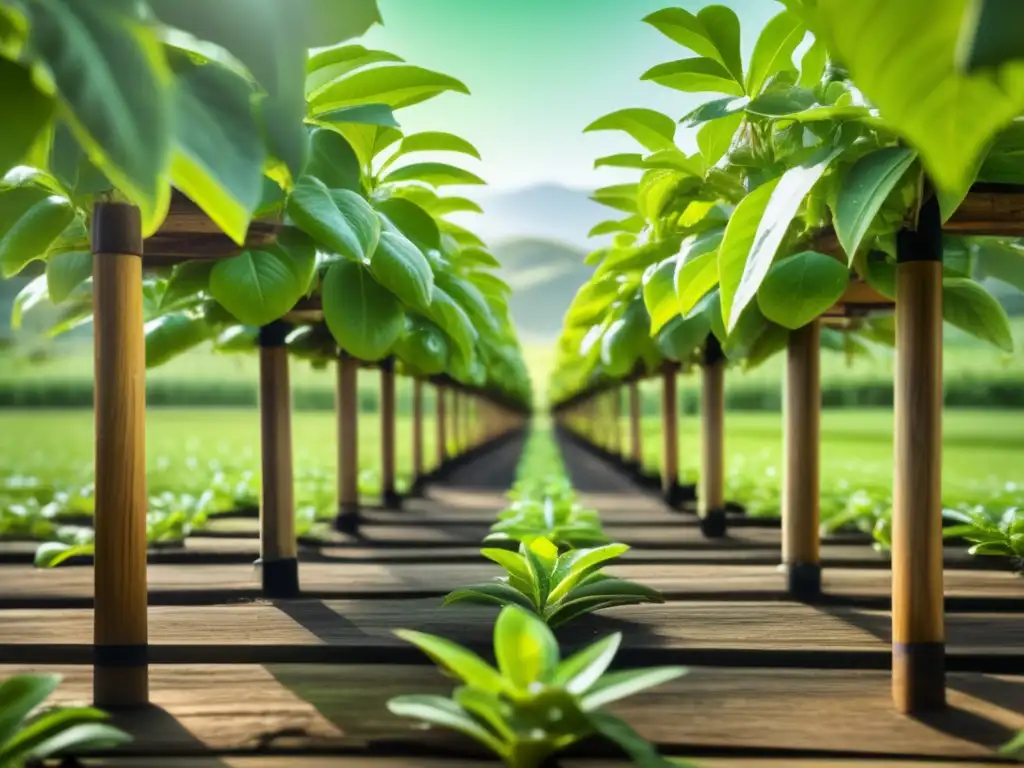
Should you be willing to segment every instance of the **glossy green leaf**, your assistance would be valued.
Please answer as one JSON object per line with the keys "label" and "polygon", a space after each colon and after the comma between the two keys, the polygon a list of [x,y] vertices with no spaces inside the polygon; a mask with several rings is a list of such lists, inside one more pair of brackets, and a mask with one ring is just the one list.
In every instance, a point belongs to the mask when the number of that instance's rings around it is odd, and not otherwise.
{"label": "glossy green leaf", "polygon": [[613,543],[601,547],[586,549],[576,549],[559,556],[552,573],[552,589],[548,598],[553,602],[566,597],[584,579],[606,563],[619,557],[629,550],[628,544]]}
{"label": "glossy green leaf", "polygon": [[608,234],[625,233],[637,234],[643,229],[646,224],[645,220],[637,214],[626,219],[605,221],[592,228],[588,233],[588,237],[595,237]]}
{"label": "glossy green leaf", "polygon": [[464,357],[470,357],[478,336],[476,328],[464,309],[445,291],[435,283],[433,290],[431,303],[427,314],[454,342],[456,347]]}
{"label": "glossy green leaf", "polygon": [[674,147],[675,141],[676,124],[672,118],[653,110],[642,108],[629,108],[612,113],[598,119],[585,128],[585,132],[608,131],[623,131],[651,152]]}
{"label": "glossy green leaf", "polygon": [[590,199],[602,204],[630,214],[635,214],[637,210],[637,203],[638,183],[609,186],[597,189]]}
{"label": "glossy green leaf", "polygon": [[644,158],[642,154],[636,153],[622,153],[601,157],[596,159],[594,163],[594,168],[597,169],[603,167],[630,168],[640,169],[644,167]]}
{"label": "glossy green leaf", "polygon": [[321,91],[335,81],[351,72],[374,64],[383,63],[404,62],[401,57],[386,51],[369,49],[357,44],[342,43],[319,50],[310,55],[306,63],[305,95],[308,100],[315,99]]}
{"label": "glossy green leaf", "polygon": [[410,164],[393,170],[381,179],[381,183],[387,184],[408,181],[415,181],[427,183],[436,187],[447,185],[481,185],[486,183],[483,179],[468,171],[445,163],[435,162],[424,162]]}
{"label": "glossy green leaf", "polygon": [[172,312],[149,321],[145,326],[146,368],[154,368],[195,347],[210,338],[211,330],[203,317],[184,312]]}
{"label": "glossy green leaf", "polygon": [[420,318],[410,317],[406,323],[406,330],[394,347],[394,354],[421,375],[426,376],[438,375],[444,372],[447,366],[449,357],[449,345],[443,332],[431,322]]}
{"label": "glossy green leaf", "polygon": [[354,261],[340,260],[332,263],[323,279],[322,296],[324,318],[331,333],[342,349],[360,360],[372,362],[385,358],[405,330],[405,319],[399,299],[375,280],[368,267]]}
{"label": "glossy green leaf", "polygon": [[944,320],[975,337],[992,344],[1007,353],[1012,353],[1014,349],[1013,337],[1006,311],[993,296],[977,283],[967,278],[945,278],[943,282],[942,299]]}
{"label": "glossy green leaf", "polygon": [[39,91],[34,84],[29,70],[7,59],[0,58],[0,99],[4,104],[17,105],[16,109],[8,110],[0,124],[0,178],[12,167],[21,163],[38,136],[45,128],[53,112],[53,100]]}
{"label": "glossy green leaf", "polygon": [[794,68],[792,59],[794,51],[806,34],[806,29],[797,15],[785,10],[768,21],[757,40],[750,61],[746,78],[746,92],[752,96],[760,94],[768,78],[781,71]]}
{"label": "glossy green leaf", "polygon": [[474,267],[485,268],[492,268],[497,269],[501,267],[500,262],[488,251],[478,248],[471,247],[460,250],[454,257],[455,263],[459,265],[470,265]]}
{"label": "glossy green leaf", "polygon": [[982,240],[975,245],[975,256],[979,270],[984,276],[994,278],[1013,286],[1024,292],[1024,250],[1012,244],[1000,241]]}
{"label": "glossy green leaf", "polygon": [[732,315],[732,306],[733,298],[740,283],[748,257],[754,244],[758,228],[780,179],[774,179],[755,189],[738,204],[726,227],[721,244],[718,249],[717,261],[721,298],[720,297],[723,321],[727,321]]}
{"label": "glossy green leaf", "polygon": [[[968,75],[957,72],[956,51],[966,0],[950,0],[937,4],[931,0],[907,0],[897,3],[872,0],[852,4],[844,0],[820,0],[812,18],[815,33],[824,40],[837,59],[842,61],[867,99],[879,109],[887,124],[919,151],[924,165],[937,187],[954,196],[971,185],[978,158],[994,135],[1024,108],[1024,69],[1018,64],[1000,71],[998,77],[987,73]],[[878,66],[880,52],[885,52],[885,67]]]}
{"label": "glossy green leaf", "polygon": [[311,264],[303,263],[279,247],[265,250],[250,250],[226,260],[218,261],[209,275],[209,290],[212,296],[237,319],[247,325],[261,326],[278,319],[291,310],[308,289]]}
{"label": "glossy green leaf", "polygon": [[842,296],[849,282],[849,269],[845,264],[827,255],[812,251],[804,251],[778,261],[772,265],[757,294],[758,306],[766,318],[786,328],[794,330],[803,327],[818,317],[835,304]]}
{"label": "glossy green leaf", "polygon": [[496,605],[500,606],[515,605],[531,611],[536,610],[532,595],[526,593],[504,581],[493,581],[493,582],[471,585],[457,589],[446,595],[443,605],[447,606],[458,603],[469,603],[479,605]]}
{"label": "glossy green leaf", "polygon": [[449,640],[429,634],[411,630],[399,629],[394,632],[399,638],[414,645],[431,658],[435,663],[449,671],[466,683],[481,690],[494,693],[500,693],[506,691],[508,685],[496,669],[474,653]]}
{"label": "glossy green leaf", "polygon": [[[791,168],[775,183],[752,242],[740,280],[729,302],[728,330],[732,330],[738,321],[740,314],[755,297],[776,256],[791,222],[805,198],[841,151],[838,147],[821,151],[802,164]],[[724,251],[729,235],[730,220],[722,247]],[[723,309],[726,305],[728,294],[723,292]],[[723,291],[727,290],[723,279]]]}
{"label": "glossy green leaf", "polygon": [[859,249],[866,234],[885,201],[916,159],[917,153],[906,147],[888,147],[877,150],[858,159],[845,175],[838,193],[834,216],[834,224],[838,238],[851,262]]}
{"label": "glossy green leaf", "polygon": [[215,63],[199,64],[182,51],[170,57],[174,75],[174,152],[171,168],[171,177],[174,185],[188,196],[233,240],[240,245],[244,244],[249,223],[262,198],[266,154],[263,138],[252,109],[253,89],[246,79]]}
{"label": "glossy green leaf", "polygon": [[296,184],[287,204],[287,212],[295,223],[327,250],[357,261],[366,261],[372,257],[380,237],[380,221],[375,212],[363,198],[347,190],[330,190],[316,178],[304,175]]}
{"label": "glossy green leaf", "polygon": [[386,231],[381,233],[379,243],[370,262],[371,271],[377,282],[396,296],[407,306],[414,309],[425,310],[430,304],[434,282],[434,277],[429,264],[419,248],[403,235],[395,232]]}
{"label": "glossy green leaf", "polygon": [[713,59],[700,57],[680,60],[655,66],[643,74],[641,79],[651,81],[663,86],[688,93],[720,93],[740,96],[744,95],[743,86],[733,78],[723,66]]}
{"label": "glossy green leaf", "polygon": [[103,3],[38,0],[26,6],[30,17],[29,47],[33,55],[46,64],[51,74],[58,94],[66,106],[63,113],[78,141],[85,146],[91,159],[142,212],[144,235],[152,234],[163,220],[170,197],[166,177],[171,161],[172,81],[154,28],[137,20],[130,11]]}
{"label": "glossy green leaf", "polygon": [[741,32],[739,19],[734,11],[725,5],[706,5],[698,11],[697,17],[703,26],[709,39],[713,42],[719,54],[719,60],[736,80],[739,84],[744,81],[740,44]]}
{"label": "glossy green leaf", "polygon": [[[67,199],[55,196],[49,196],[35,202],[25,209],[5,232],[0,229],[0,273],[5,279],[16,275],[30,262],[45,255],[52,244],[73,220],[75,212]],[[12,190],[0,196],[0,215],[6,219],[8,214],[13,214],[23,204],[34,199],[28,194],[21,194],[21,190]]]}
{"label": "glossy green leaf", "polygon": [[[738,55],[738,48],[734,51],[728,36],[724,37],[719,33],[725,32],[724,18],[712,17],[716,34],[712,34],[700,17],[700,13],[695,15],[682,8],[666,8],[646,16],[643,21],[653,26],[669,38],[699,55],[717,60],[728,69],[732,63],[734,76],[742,81],[742,70]],[[715,40],[721,40],[726,50],[721,52]],[[736,38],[738,43],[738,21],[736,27]]]}
{"label": "glossy green leaf", "polygon": [[615,633],[582,650],[560,663],[552,679],[553,684],[565,687],[568,692],[578,696],[584,694],[606,671],[615,657],[621,643],[622,637],[621,633]]}
{"label": "glossy green leaf", "polygon": [[362,190],[361,171],[359,159],[351,145],[339,131],[326,128],[314,128],[310,134],[310,148],[304,174],[319,179],[327,189],[343,189],[359,194]]}
{"label": "glossy green leaf", "polygon": [[559,662],[558,644],[551,631],[543,621],[535,615],[517,606],[508,606],[501,611],[494,627],[494,650],[500,672],[514,685],[521,690],[528,690],[533,683],[549,681]]}
{"label": "glossy green leaf", "polygon": [[320,124],[329,124],[338,126],[347,125],[361,125],[396,129],[400,127],[393,110],[389,105],[372,103],[334,109],[324,112],[316,116],[315,121]]}
{"label": "glossy green leaf", "polygon": [[688,359],[703,343],[710,332],[710,319],[699,303],[691,313],[685,316],[678,315],[663,328],[656,338],[656,345],[661,354],[668,359],[682,362]]}
{"label": "glossy green leaf", "polygon": [[647,270],[644,275],[643,282],[643,297],[645,305],[650,316],[650,334],[654,336],[674,317],[679,314],[679,304],[676,298],[675,287],[675,277],[678,258],[674,257],[665,260]]}
{"label": "glossy green leaf", "polygon": [[46,281],[48,296],[53,303],[59,304],[69,297],[72,291],[91,277],[93,264],[93,254],[88,251],[69,251],[55,255],[47,260],[46,271]]}
{"label": "glossy green leaf", "polygon": [[316,115],[343,107],[364,104],[385,104],[395,109],[406,107],[422,102],[448,91],[469,94],[468,88],[457,79],[415,66],[405,65],[396,65],[358,71],[324,89],[310,103],[311,112]]}
{"label": "glossy green leaf", "polygon": [[441,247],[441,234],[435,219],[416,203],[411,200],[398,197],[394,197],[375,203],[376,209],[406,237],[416,244],[420,249],[427,250],[433,249],[438,251]]}
{"label": "glossy green leaf", "polygon": [[400,716],[414,718],[430,724],[450,728],[478,741],[497,755],[505,755],[504,745],[459,705],[455,702],[439,696],[421,695],[405,695],[390,699],[387,703],[388,711]]}
{"label": "glossy green leaf", "polygon": [[795,87],[786,89],[769,91],[750,101],[746,108],[747,113],[759,116],[777,118],[805,112],[818,104],[815,95],[811,90]]}
{"label": "glossy green leaf", "polygon": [[687,674],[688,670],[682,667],[657,667],[637,670],[626,670],[614,672],[605,675],[583,695],[581,702],[585,711],[592,711],[652,687],[663,684]]}
{"label": "glossy green leaf", "polygon": [[697,143],[703,160],[706,166],[711,167],[718,163],[728,152],[737,131],[742,123],[743,116],[740,112],[739,112],[704,123],[697,132]]}
{"label": "glossy green leaf", "polygon": [[1012,0],[968,0],[958,48],[960,66],[968,72],[988,68],[996,68],[1008,63],[1020,61],[1024,56],[1024,52],[1018,32],[1024,25],[1024,8]]}
{"label": "glossy green leaf", "polygon": [[615,743],[630,760],[632,765],[642,768],[696,768],[691,764],[686,764],[676,760],[668,760],[661,756],[656,746],[647,741],[634,730],[629,724],[615,716],[602,712],[592,712],[588,719],[591,725],[598,734]]}
{"label": "glossy green leaf", "polygon": [[479,330],[488,330],[495,334],[498,330],[498,325],[482,292],[472,283],[459,275],[448,272],[440,272],[436,277],[436,282],[466,313],[475,327]]}
{"label": "glossy green leaf", "polygon": [[52,694],[62,680],[59,675],[17,675],[0,682],[0,745],[6,744],[18,731],[24,720]]}
{"label": "glossy green leaf", "polygon": [[160,305],[161,309],[167,309],[184,300],[192,299],[199,293],[207,290],[209,286],[210,274],[217,262],[210,260],[198,260],[180,264],[174,267],[163,293]]}
{"label": "glossy green leaf", "polygon": [[801,60],[800,71],[797,86],[803,88],[812,89],[819,84],[825,69],[827,61],[827,50],[824,44],[819,40],[815,39],[805,52]]}
{"label": "glossy green leaf", "polygon": [[480,153],[472,143],[454,134],[443,132],[422,132],[405,136],[397,149],[382,167],[381,172],[392,165],[398,159],[409,154],[427,152],[448,152],[465,154],[478,160],[481,159]]}
{"label": "glossy green leaf", "polygon": [[743,112],[751,99],[746,96],[738,97],[725,97],[704,102],[683,117],[679,122],[686,127],[692,127],[721,118]]}

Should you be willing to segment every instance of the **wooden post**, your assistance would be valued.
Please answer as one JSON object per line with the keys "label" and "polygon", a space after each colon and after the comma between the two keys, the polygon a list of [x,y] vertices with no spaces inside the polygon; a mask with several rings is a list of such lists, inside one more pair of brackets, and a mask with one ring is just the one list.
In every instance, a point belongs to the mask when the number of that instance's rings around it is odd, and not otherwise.
{"label": "wooden post", "polygon": [[678,407],[677,376],[675,366],[667,365],[663,367],[662,378],[663,383],[662,392],[662,491],[666,503],[674,506],[678,485]]}
{"label": "wooden post", "polygon": [[396,489],[396,399],[394,362],[391,358],[380,362],[381,424],[381,473],[383,506],[388,509],[400,509],[402,501]]}
{"label": "wooden post", "polygon": [[726,535],[726,516],[724,506],[724,415],[725,407],[724,384],[725,358],[717,338],[709,334],[706,342],[702,375],[702,461],[698,510],[699,510],[701,530],[706,537],[717,538]]}
{"label": "wooden post", "polygon": [[643,462],[642,449],[642,422],[640,389],[638,380],[633,379],[629,385],[630,433],[631,442],[630,449],[630,462],[634,471],[638,472],[642,471]]}
{"label": "wooden post", "polygon": [[443,470],[448,461],[447,428],[446,386],[439,382],[436,386],[436,454],[437,470]]}
{"label": "wooden post", "polygon": [[336,394],[338,462],[337,466],[338,512],[335,522],[335,528],[342,533],[354,533],[359,527],[359,517],[358,466],[359,462],[358,441],[358,360],[341,351],[337,363],[337,381]]}
{"label": "wooden post", "polygon": [[611,423],[612,450],[616,458],[621,462],[625,461],[625,453],[623,444],[621,424],[622,420],[622,390],[620,385],[614,385],[610,391],[611,411],[610,415]]}
{"label": "wooden post", "polygon": [[94,680],[93,696],[98,707],[139,707],[148,704],[147,551],[146,528],[147,501],[145,467],[145,355],[142,283],[142,240],[140,211],[132,205],[98,202],[93,209],[92,235],[94,296],[95,454]]}
{"label": "wooden post", "polygon": [[412,456],[414,481],[418,483],[424,475],[425,469],[423,446],[423,382],[417,378],[413,380],[412,415]]}
{"label": "wooden post", "polygon": [[902,713],[917,713],[945,708],[943,551],[941,505],[942,384],[942,240],[939,207],[934,197],[921,208],[917,231],[899,232],[897,245],[896,362],[894,400],[895,422],[894,443],[895,463],[892,534],[892,564],[893,696],[896,709]]}
{"label": "wooden post", "polygon": [[786,569],[790,596],[802,600],[813,599],[821,594],[821,571],[819,537],[820,407],[821,403],[820,380],[820,323],[816,320],[789,334],[784,409],[784,463],[782,526],[782,561]]}
{"label": "wooden post", "polygon": [[297,597],[299,590],[294,501],[291,425],[291,403],[286,338],[291,329],[287,323],[277,321],[259,329],[260,359],[260,381],[261,467],[260,538],[263,593],[266,597],[281,598]]}
{"label": "wooden post", "polygon": [[451,415],[450,436],[451,444],[450,455],[457,460],[461,457],[463,447],[461,429],[462,394],[461,390],[454,387],[451,391]]}

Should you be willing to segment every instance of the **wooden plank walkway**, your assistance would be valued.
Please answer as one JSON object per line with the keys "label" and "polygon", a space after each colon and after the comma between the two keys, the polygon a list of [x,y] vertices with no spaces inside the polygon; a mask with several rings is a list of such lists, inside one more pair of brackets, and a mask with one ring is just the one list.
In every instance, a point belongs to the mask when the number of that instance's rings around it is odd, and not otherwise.
{"label": "wooden plank walkway", "polygon": [[[497,762],[446,757],[442,759],[350,757],[334,755],[313,757],[289,755],[285,756],[221,756],[161,758],[157,757],[133,758],[98,758],[81,761],[85,768],[195,768],[495,768]],[[687,763],[699,768],[876,768],[879,762],[869,759],[830,759],[793,757],[781,758],[744,758],[699,757],[686,759]],[[994,763],[971,760],[937,761],[898,757],[887,764],[900,768],[991,768]],[[558,765],[564,768],[623,768],[631,764],[627,760],[601,760],[578,758],[560,760]]]}
{"label": "wooden plank walkway", "polygon": [[[891,711],[889,678],[885,672],[694,668],[682,679],[623,701],[608,708],[673,755],[718,748],[809,751],[822,755],[984,758],[1024,725],[1024,715],[1011,704],[1020,701],[1024,680],[1002,676],[950,674],[950,710],[926,722],[899,716]],[[412,692],[448,695],[453,684],[431,667],[275,664],[152,666],[151,672],[152,699],[164,709],[119,715],[118,721],[137,738],[130,751],[138,755],[182,755],[221,752],[324,750],[356,747],[401,750],[470,750],[467,741],[390,715],[383,704],[393,696]],[[66,678],[53,699],[59,703],[83,703],[91,695],[90,667],[51,667]],[[0,677],[27,670],[23,667],[2,666]]]}

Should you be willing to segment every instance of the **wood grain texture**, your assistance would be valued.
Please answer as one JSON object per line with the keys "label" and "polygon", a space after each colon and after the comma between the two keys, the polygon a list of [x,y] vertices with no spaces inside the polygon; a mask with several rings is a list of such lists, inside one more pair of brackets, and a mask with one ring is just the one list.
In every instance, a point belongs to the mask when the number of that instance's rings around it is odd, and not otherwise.
{"label": "wood grain texture", "polygon": [[1024,195],[1018,191],[1007,192],[985,191],[971,191],[951,217],[943,226],[943,231],[963,235],[997,235],[1020,236],[1024,235]]}
{"label": "wood grain texture", "polygon": [[820,459],[820,323],[814,321],[803,328],[790,332],[787,353],[787,364],[784,397],[784,466],[782,512],[782,560],[787,564],[814,565],[820,563],[819,530]]}
{"label": "wood grain texture", "polygon": [[[147,643],[146,521],[147,503],[145,468],[145,353],[142,284],[142,260],[136,255],[97,253],[93,257],[95,394],[95,546],[97,566],[94,570],[95,588],[94,642],[98,645],[138,645]],[[96,676],[96,701],[107,706],[143,704],[148,698],[145,666],[132,668],[99,670]]]}
{"label": "wood grain texture", "polygon": [[286,347],[260,347],[260,370],[259,399],[261,434],[261,493],[260,516],[261,556],[268,560],[295,558],[297,550],[294,520],[295,513],[291,421],[291,395],[288,366],[288,352]]}
{"label": "wood grain texture", "polygon": [[677,373],[674,368],[666,368],[662,375],[662,417],[661,421],[662,435],[662,458],[661,469],[662,489],[666,494],[678,481],[678,426],[679,422],[678,407]]}
{"label": "wood grain texture", "polygon": [[[927,722],[898,716],[891,711],[886,673],[865,671],[730,670],[696,667],[683,678],[611,705],[609,710],[673,753],[712,748],[790,749],[849,754],[990,759],[993,744],[1024,724],[1021,715],[1000,702],[1020,689],[1019,679],[965,674],[950,675],[952,712]],[[393,716],[384,707],[389,697],[410,692],[449,695],[453,683],[429,667],[408,667],[274,664],[261,666],[237,665],[153,666],[153,700],[163,708],[121,716],[115,721],[135,736],[132,752],[163,757],[201,753],[206,750],[245,752],[370,746],[385,742],[416,750],[452,747],[474,754],[467,740]],[[54,696],[54,703],[78,703],[86,699],[90,680],[89,667],[49,667],[65,677]],[[27,670],[9,666],[0,668],[4,676]]]}
{"label": "wood grain texture", "polygon": [[[942,264],[938,261],[913,261],[897,265],[896,365],[894,399],[894,450],[895,462],[892,534],[894,642],[901,645],[943,643],[943,600],[941,467],[942,417]],[[912,675],[904,675],[902,662],[894,666],[894,695],[898,709],[909,712],[927,704]],[[907,658],[903,651],[896,649],[897,660]]]}
{"label": "wood grain texture", "polygon": [[393,367],[387,366],[380,369],[380,394],[381,398],[380,407],[381,429],[381,483],[382,491],[386,496],[395,493],[396,459],[396,438],[395,375]]}
{"label": "wood grain texture", "polygon": [[725,367],[723,362],[702,365],[701,410],[702,431],[701,436],[701,452],[702,456],[699,497],[699,509],[702,516],[709,511],[724,508],[725,456],[725,400],[724,387]]}
{"label": "wood grain texture", "polygon": [[355,507],[359,504],[358,489],[358,361],[343,353],[337,363],[337,384],[336,391],[338,462],[337,477],[339,505],[343,507]]}

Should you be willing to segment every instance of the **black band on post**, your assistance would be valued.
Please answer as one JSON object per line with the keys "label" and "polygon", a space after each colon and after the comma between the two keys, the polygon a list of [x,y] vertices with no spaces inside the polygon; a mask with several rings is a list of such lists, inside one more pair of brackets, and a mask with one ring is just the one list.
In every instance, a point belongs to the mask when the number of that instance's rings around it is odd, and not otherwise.
{"label": "black band on post", "polygon": [[945,644],[940,642],[918,642],[914,643],[893,643],[893,677],[904,689],[912,692],[914,701],[910,702],[909,710],[917,712],[940,710],[945,707]]}
{"label": "black band on post", "polygon": [[298,558],[287,558],[289,559],[262,560],[262,578],[263,592],[266,597],[283,599],[299,597]]}
{"label": "black band on post", "polygon": [[801,563],[786,563],[788,593],[796,600],[805,601],[813,601],[821,596],[821,564]]}
{"label": "black band on post", "polygon": [[334,520],[334,528],[337,532],[345,534],[353,534],[357,533],[361,522],[359,506],[351,504],[341,504],[337,515]]}
{"label": "black band on post", "polygon": [[671,507],[678,510],[687,502],[691,502],[696,500],[696,490],[694,485],[688,484],[681,484],[676,482],[669,488],[665,494],[665,501]]}
{"label": "black band on post", "polygon": [[258,335],[258,345],[263,348],[283,347],[292,328],[290,324],[281,320],[277,320],[260,327]]}
{"label": "black band on post", "polygon": [[97,203],[93,209],[91,239],[92,253],[97,254],[121,254],[143,256],[143,247],[141,216],[140,211],[136,206],[125,203]]}
{"label": "black band on post", "polygon": [[703,360],[704,365],[712,365],[724,360],[725,356],[718,338],[712,334],[708,334],[705,345]]}
{"label": "black band on post", "polygon": [[379,369],[383,372],[393,372],[395,368],[395,357],[388,357],[379,361],[378,365]]}
{"label": "black band on post", "polygon": [[403,505],[403,497],[394,489],[385,489],[382,495],[384,508],[390,510],[400,510]]}
{"label": "black band on post", "polygon": [[917,230],[904,229],[897,233],[897,263],[903,263],[920,261],[941,262],[943,258],[943,244],[941,211],[937,197],[933,195],[923,202],[919,213]]}
{"label": "black band on post", "polygon": [[707,511],[700,519],[700,528],[702,533],[705,538],[723,538],[727,532],[727,523],[725,509],[713,509]]}
{"label": "black band on post", "polygon": [[148,644],[135,644],[131,645],[95,645],[93,649],[93,666],[122,668],[129,667],[142,667],[148,665]]}

